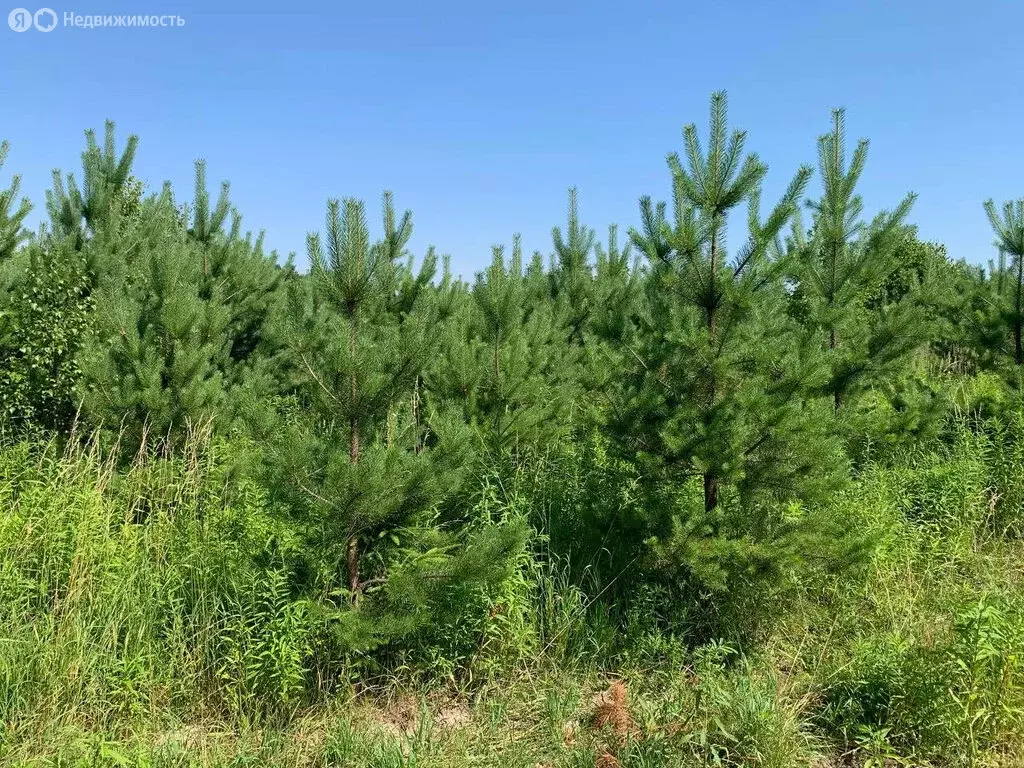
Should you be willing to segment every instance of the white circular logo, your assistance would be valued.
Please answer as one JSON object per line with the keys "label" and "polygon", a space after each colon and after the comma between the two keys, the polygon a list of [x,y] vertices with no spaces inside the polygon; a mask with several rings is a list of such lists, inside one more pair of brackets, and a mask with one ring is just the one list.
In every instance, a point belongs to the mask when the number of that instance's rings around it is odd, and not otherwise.
{"label": "white circular logo", "polygon": [[16,8],[9,12],[8,19],[9,27],[16,32],[24,32],[31,28],[33,24],[33,16],[32,12],[24,8]]}
{"label": "white circular logo", "polygon": [[49,8],[43,8],[36,11],[33,21],[36,28],[42,32],[48,32],[53,30],[57,24],[57,17],[55,12]]}

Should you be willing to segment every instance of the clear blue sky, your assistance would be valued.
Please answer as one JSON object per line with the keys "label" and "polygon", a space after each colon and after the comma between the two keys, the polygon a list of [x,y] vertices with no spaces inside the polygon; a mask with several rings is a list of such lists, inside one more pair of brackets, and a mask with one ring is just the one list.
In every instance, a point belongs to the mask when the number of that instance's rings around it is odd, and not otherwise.
{"label": "clear blue sky", "polygon": [[72,6],[50,5],[61,18],[67,10],[79,14],[179,14],[186,26],[162,29],[57,29],[49,33],[0,31],[0,135],[13,144],[2,178],[19,171],[40,215],[52,168],[78,169],[84,129],[114,118],[120,134],[141,136],[136,173],[155,187],[168,178],[183,197],[190,194],[193,159],[206,158],[211,184],[226,178],[248,227],[267,230],[267,244],[304,262],[304,234],[321,226],[328,196],[364,197],[374,211],[382,189],[393,189],[398,205],[414,210],[416,253],[430,243],[452,255],[454,268],[468,277],[488,261],[491,245],[521,231],[527,251],[550,249],[550,228],[564,218],[566,189],[578,185],[584,220],[603,233],[608,223],[634,224],[639,195],[669,196],[664,154],[680,146],[680,126],[693,120],[703,127],[710,92],[727,89],[732,119],[770,166],[766,194],[777,194],[800,162],[815,163],[815,138],[829,127],[829,108],[847,107],[849,138],[869,137],[872,149],[862,189],[869,211],[895,204],[910,189],[921,196],[912,217],[924,237],[945,242],[954,256],[982,262],[993,253],[981,200],[1024,197],[1024,42],[1024,3],[920,0],[781,2],[767,0],[631,2],[454,2],[190,3],[143,0],[121,3],[80,0]]}

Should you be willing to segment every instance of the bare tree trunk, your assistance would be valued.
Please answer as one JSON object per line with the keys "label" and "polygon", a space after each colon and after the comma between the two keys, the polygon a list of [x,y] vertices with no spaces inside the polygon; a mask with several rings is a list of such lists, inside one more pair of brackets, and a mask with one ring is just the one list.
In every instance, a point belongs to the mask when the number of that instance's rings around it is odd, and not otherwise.
{"label": "bare tree trunk", "polygon": [[718,478],[710,473],[704,473],[703,479],[704,491],[704,497],[705,511],[709,512],[717,506],[718,502]]}
{"label": "bare tree trunk", "polygon": [[1024,364],[1024,348],[1022,348],[1022,324],[1024,324],[1024,318],[1022,318],[1022,291],[1024,291],[1024,254],[1017,255],[1017,280],[1014,325],[1014,349],[1015,363],[1019,366]]}
{"label": "bare tree trunk", "polygon": [[502,390],[501,381],[500,350],[500,331],[496,331],[493,352],[493,365],[495,380],[495,390],[497,394],[498,405],[495,409],[494,430],[494,438],[497,443],[501,430],[501,414],[502,410],[501,397]]}
{"label": "bare tree trunk", "polygon": [[[355,368],[356,336],[356,325],[355,308],[350,302],[349,309],[349,346],[351,370],[350,374],[349,461],[351,466],[358,462],[360,446],[359,425],[355,409],[355,405],[358,394],[358,386]],[[349,534],[347,545],[347,566],[349,586],[352,603],[357,605],[361,590],[361,583],[359,571],[359,551],[358,536],[354,531]]]}
{"label": "bare tree trunk", "polygon": [[347,563],[349,587],[353,604],[358,603],[358,599],[361,591],[361,584],[359,575],[358,550],[358,538],[354,535],[350,535],[347,545]]}
{"label": "bare tree trunk", "polygon": [[[713,344],[716,333],[716,288],[717,234],[714,230],[711,235],[710,248],[710,258],[709,281],[710,301],[707,311],[707,328]],[[705,511],[710,512],[718,505],[718,492],[719,478],[710,472],[705,472],[703,478]],[[714,408],[717,398],[716,383],[712,377],[710,389],[710,407]]]}
{"label": "bare tree trunk", "polygon": [[418,374],[414,380],[413,405],[413,414],[415,434],[414,453],[418,455],[422,452],[423,446],[420,429],[421,416],[420,409],[420,378]]}
{"label": "bare tree trunk", "polygon": [[710,334],[714,337],[716,330],[716,312],[715,301],[717,301],[716,273],[717,249],[717,232],[713,231],[711,235],[710,250],[709,287],[711,302],[708,308],[707,315],[707,326]]}

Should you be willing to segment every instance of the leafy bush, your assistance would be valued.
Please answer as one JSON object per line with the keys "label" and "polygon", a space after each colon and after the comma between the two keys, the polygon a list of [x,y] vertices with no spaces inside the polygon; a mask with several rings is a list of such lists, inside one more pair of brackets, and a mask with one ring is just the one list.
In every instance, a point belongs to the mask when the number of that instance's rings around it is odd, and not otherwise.
{"label": "leafy bush", "polygon": [[67,430],[71,425],[79,405],[77,388],[80,380],[79,350],[90,327],[90,318],[94,304],[88,293],[83,264],[75,254],[33,245],[19,262],[6,296],[0,299],[0,416],[7,427],[21,433],[38,429]]}

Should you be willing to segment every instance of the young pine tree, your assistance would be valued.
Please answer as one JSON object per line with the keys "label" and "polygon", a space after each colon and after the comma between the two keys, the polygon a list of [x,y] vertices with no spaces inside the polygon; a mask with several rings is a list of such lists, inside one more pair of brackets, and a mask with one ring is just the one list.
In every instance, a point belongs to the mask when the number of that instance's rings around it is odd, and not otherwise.
{"label": "young pine tree", "polygon": [[272,394],[278,387],[272,362],[281,353],[283,341],[275,336],[272,330],[275,317],[285,310],[285,282],[292,269],[291,262],[279,266],[276,252],[264,253],[262,231],[254,239],[251,232],[241,233],[242,217],[231,205],[228,182],[223,182],[216,202],[212,207],[206,185],[205,162],[197,161],[195,165],[195,188],[193,204],[182,211],[189,237],[201,250],[201,297],[208,301],[221,301],[227,310],[227,355],[218,363],[228,387],[243,385],[257,388],[266,394]]}
{"label": "young pine tree", "polygon": [[[87,265],[94,304],[93,334],[84,353],[83,410],[88,421],[124,432],[130,448],[137,448],[145,431],[172,448],[194,423],[209,422],[225,427],[234,416],[235,390],[244,385],[269,395],[277,386],[267,366],[276,349],[266,333],[272,317],[281,310],[283,271],[277,266],[275,254],[263,254],[261,238],[241,234],[241,217],[231,207],[225,182],[213,207],[206,187],[204,163],[197,161],[193,204],[178,207],[168,186],[158,195],[136,202],[131,184],[103,216],[78,228],[86,236],[53,238],[50,242],[79,249]],[[87,189],[104,186],[113,166],[113,151],[92,149],[85,166]],[[54,231],[76,231],[58,221]],[[70,203],[54,208],[59,211],[75,207]],[[82,196],[76,192],[67,197],[73,201]]]}
{"label": "young pine tree", "polygon": [[594,309],[591,315],[590,328],[593,336],[601,342],[616,342],[623,339],[635,315],[643,277],[638,260],[632,253],[632,242],[627,242],[621,250],[618,243],[618,227],[611,224],[608,229],[608,241],[607,250],[600,242],[595,245]]}
{"label": "young pine tree", "polygon": [[[14,175],[8,187],[0,190],[0,266],[12,258],[19,246],[28,238],[29,234],[24,226],[24,222],[31,209],[31,204],[27,198],[17,199],[20,188],[20,179],[19,175]],[[0,141],[0,169],[1,171],[9,151],[9,145],[7,141]]]}
{"label": "young pine tree", "polygon": [[[227,393],[223,370],[229,347],[228,325],[230,316],[221,294],[207,295],[202,268],[202,248],[188,236],[167,188],[162,193],[145,201],[130,232],[121,235],[121,258],[103,257],[106,268],[96,275],[94,328],[83,348],[82,412],[88,422],[122,432],[128,450],[140,448],[147,433],[166,446],[174,447],[192,425],[216,420],[225,414]],[[98,237],[86,247],[100,247]]]}
{"label": "young pine tree", "polygon": [[81,189],[69,173],[66,187],[59,171],[54,173],[54,189],[47,193],[47,206],[51,216],[50,226],[42,225],[31,246],[20,253],[20,259],[7,270],[9,308],[6,317],[17,343],[2,346],[0,367],[5,371],[4,398],[8,415],[21,425],[61,429],[69,426],[81,401],[77,390],[81,379],[80,351],[93,326],[96,289],[101,273],[123,271],[129,237],[125,237],[139,211],[142,185],[129,174],[137,140],[131,136],[123,153],[116,152],[113,123],[107,123],[104,146],[100,147],[93,132],[87,131],[87,147],[82,156],[83,178]]}
{"label": "young pine tree", "polygon": [[631,254],[631,242],[619,249],[617,226],[609,225],[607,250],[597,239],[595,232],[580,222],[577,193],[574,187],[570,190],[566,231],[556,226],[552,231],[554,250],[553,267],[550,274],[551,296],[556,322],[566,329],[564,342],[568,352],[563,361],[564,376],[574,380],[575,390],[585,393],[573,410],[583,415],[573,426],[602,422],[607,390],[614,388],[610,382],[621,368],[621,342],[633,322],[643,274]]}
{"label": "young pine tree", "polygon": [[980,318],[987,347],[1012,362],[1018,374],[1024,364],[1024,200],[1005,203],[1000,212],[991,199],[984,203],[985,210],[996,237],[995,243],[999,250],[1000,256],[998,264],[993,266],[983,287],[984,303]]}
{"label": "young pine tree", "polygon": [[595,308],[594,281],[591,260],[596,244],[595,232],[582,224],[579,217],[577,189],[573,188],[569,190],[568,219],[565,235],[558,226],[551,229],[554,248],[554,267],[550,274],[551,292],[560,321],[567,328],[567,342],[575,346],[583,346]]}
{"label": "young pine tree", "polygon": [[87,148],[82,155],[83,175],[81,188],[77,183],[73,174],[68,174],[66,187],[60,171],[53,171],[53,189],[47,192],[47,208],[50,214],[53,235],[68,239],[75,249],[81,249],[85,241],[115,221],[119,224],[128,220],[137,208],[141,198],[141,184],[130,175],[138,144],[138,138],[133,135],[129,137],[122,152],[117,153],[114,122],[107,121],[105,125],[104,142],[102,148],[97,141],[95,131],[86,131]]}
{"label": "young pine tree", "polygon": [[[816,394],[828,375],[821,353],[787,311],[786,265],[780,234],[793,216],[811,171],[801,167],[777,204],[762,218],[759,189],[767,168],[755,155],[744,154],[745,133],[727,130],[725,95],[717,92],[711,99],[709,138],[705,150],[692,123],[684,129],[686,160],[674,153],[667,158],[673,181],[673,211],[646,198],[641,201],[641,229],[630,232],[634,243],[648,259],[645,293],[623,342],[622,369],[616,378],[609,427],[620,457],[636,470],[643,503],[623,514],[626,526],[612,520],[622,537],[615,547],[634,547],[640,565],[668,586],[673,595],[665,609],[677,606],[698,636],[748,638],[772,613],[770,598],[821,567],[837,568],[857,551],[856,544],[821,504],[846,469],[840,446],[832,434],[830,405]],[[746,226],[736,249],[727,248],[734,212],[746,203]]]}
{"label": "young pine tree", "polygon": [[434,380],[438,388],[457,398],[461,392],[465,413],[491,457],[517,453],[557,433],[563,421],[574,369],[574,358],[564,327],[558,322],[553,301],[546,298],[546,277],[536,258],[524,272],[519,237],[515,238],[510,259],[501,246],[494,246],[490,268],[478,274],[469,301],[464,304],[453,323],[453,331],[463,339],[442,353],[448,363],[440,366]]}
{"label": "young pine tree", "polygon": [[869,224],[862,219],[863,201],[855,191],[867,159],[868,141],[859,141],[847,166],[843,110],[833,111],[833,131],[819,139],[819,168],[823,186],[821,199],[810,204],[814,216],[810,237],[805,237],[796,218],[790,243],[794,255],[797,310],[825,347],[831,371],[824,388],[837,410],[852,396],[894,372],[925,339],[925,315],[914,291],[907,291],[897,300],[871,303],[900,265],[897,258],[907,235],[904,223],[915,198],[911,193],[892,211],[882,211]]}
{"label": "young pine tree", "polygon": [[277,473],[277,486],[284,490],[308,540],[317,591],[336,601],[331,615],[344,651],[362,648],[404,635],[428,619],[447,591],[465,582],[484,582],[503,572],[509,556],[522,543],[522,530],[511,526],[473,533],[448,527],[441,517],[441,505],[459,490],[470,462],[469,445],[461,420],[438,412],[423,413],[417,396],[419,377],[434,352],[437,335],[435,304],[402,293],[419,280],[402,274],[412,222],[409,213],[397,220],[389,194],[384,201],[384,238],[371,243],[362,202],[350,199],[328,203],[325,238],[311,234],[307,241],[311,268],[307,291],[301,282],[292,286],[288,341],[293,374],[293,408],[275,414],[253,411],[253,429],[264,447],[268,471]]}
{"label": "young pine tree", "polygon": [[[718,508],[723,485],[734,489],[745,502],[763,493],[781,498],[798,497],[824,475],[822,434],[814,413],[803,405],[806,394],[822,373],[820,363],[787,318],[779,235],[792,216],[811,172],[802,167],[765,220],[759,216],[760,184],[768,168],[754,155],[744,156],[745,133],[727,131],[725,94],[712,96],[708,149],[704,152],[694,124],[684,128],[687,164],[674,152],[668,159],[674,186],[673,221],[666,221],[665,206],[642,200],[643,231],[632,231],[633,242],[648,257],[651,273],[647,283],[647,309],[629,347],[634,363],[628,395],[620,410],[619,427],[643,457],[670,473],[700,474],[705,512]],[[725,245],[730,214],[744,202],[749,210],[745,241],[730,259]]]}

